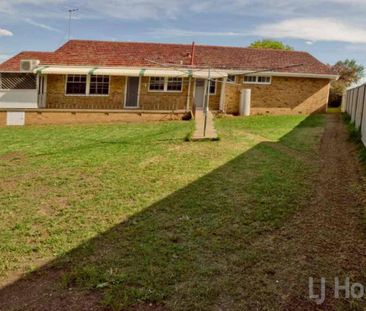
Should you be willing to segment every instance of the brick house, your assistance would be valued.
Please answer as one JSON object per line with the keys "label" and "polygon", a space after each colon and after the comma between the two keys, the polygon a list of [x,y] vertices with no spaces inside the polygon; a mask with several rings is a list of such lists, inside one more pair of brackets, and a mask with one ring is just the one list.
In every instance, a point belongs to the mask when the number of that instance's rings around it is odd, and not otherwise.
{"label": "brick house", "polygon": [[[215,46],[172,44],[71,40],[53,52],[22,52],[6,61],[0,65],[0,111],[5,112],[22,110],[27,113],[30,121],[32,113],[37,112],[38,120],[41,114],[53,112],[53,119],[64,120],[65,113],[77,113],[84,120],[92,119],[98,121],[97,112],[104,113],[104,118],[119,120],[128,114],[157,114],[161,117],[167,113],[183,113],[192,109],[194,104],[197,110],[203,107],[205,96],[209,90],[209,110],[238,115],[241,89],[251,89],[251,110],[253,114],[273,113],[277,114],[310,113],[326,111],[330,81],[338,78],[328,67],[306,52]],[[106,117],[110,111],[112,116]]]}

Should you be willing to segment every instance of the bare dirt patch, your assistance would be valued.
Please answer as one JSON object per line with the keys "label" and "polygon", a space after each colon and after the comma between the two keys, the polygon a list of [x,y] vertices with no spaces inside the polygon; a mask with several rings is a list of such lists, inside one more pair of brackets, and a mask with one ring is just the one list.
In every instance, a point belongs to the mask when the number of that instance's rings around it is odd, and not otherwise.
{"label": "bare dirt patch", "polygon": [[105,310],[99,303],[100,297],[97,293],[77,290],[61,288],[60,281],[62,277],[62,272],[55,269],[41,269],[30,277],[26,277],[9,285],[3,290],[0,291],[0,310],[8,311],[13,310],[46,311],[77,310],[87,311]]}
{"label": "bare dirt patch", "polygon": [[22,153],[18,152],[9,152],[2,155],[0,155],[0,161],[10,161],[8,162],[17,161],[21,161],[25,160],[26,156]]}

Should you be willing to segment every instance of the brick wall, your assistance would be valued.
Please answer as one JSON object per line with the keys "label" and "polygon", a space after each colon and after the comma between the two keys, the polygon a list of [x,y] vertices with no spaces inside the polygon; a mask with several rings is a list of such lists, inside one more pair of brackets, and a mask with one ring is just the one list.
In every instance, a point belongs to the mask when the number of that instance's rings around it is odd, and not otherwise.
{"label": "brick wall", "polygon": [[188,93],[188,89],[189,79],[183,79],[183,88],[181,92],[149,92],[149,77],[144,77],[141,79],[140,94],[140,109],[157,110],[184,110],[186,107]]}
{"label": "brick wall", "polygon": [[225,102],[226,112],[236,114],[239,112],[240,93],[240,89],[249,88],[252,90],[251,103],[251,110],[252,114],[281,114],[302,113],[307,114],[315,112],[325,112],[327,106],[329,91],[329,80],[325,79],[298,78],[276,77],[272,77],[272,83],[269,85],[247,84],[243,84],[239,86],[228,85],[226,89]]}
{"label": "brick wall", "polygon": [[239,113],[240,93],[241,86],[235,84],[231,84],[227,83],[226,85],[225,92],[225,102],[224,106],[225,108],[225,112],[231,114],[235,114]]}
{"label": "brick wall", "polygon": [[[56,109],[124,109],[125,89],[126,77],[112,76],[110,82],[110,94],[107,96],[73,96],[65,95],[65,82],[66,76],[62,75],[48,75],[47,96],[47,102],[46,107]],[[149,82],[149,77],[142,77],[141,79],[139,103],[140,109],[153,110],[180,110],[185,109],[187,101],[188,91],[188,86],[189,78],[183,79],[183,88],[182,92],[148,92]],[[192,80],[191,93],[191,101],[192,103],[193,87],[193,82]]]}
{"label": "brick wall", "polygon": [[27,111],[25,115],[25,125],[36,125],[59,124],[74,124],[97,123],[129,122],[163,121],[174,120],[180,120],[184,113],[152,113],[114,112],[103,112],[81,111],[72,112],[52,111],[43,111],[42,112],[38,111]]}
{"label": "brick wall", "polygon": [[62,75],[48,75],[47,92],[47,101],[46,106],[47,108],[64,109],[123,109],[124,101],[125,77],[112,76],[110,82],[110,91],[108,96],[75,96],[65,95],[65,82],[66,76]]}
{"label": "brick wall", "polygon": [[[269,113],[274,114],[309,113],[320,111],[325,111],[328,99],[329,85],[329,80],[323,79],[297,78],[273,77],[271,85],[240,84],[242,85],[227,84],[225,92],[225,105],[227,113],[237,114],[239,111],[240,93],[240,89],[244,88],[248,88],[252,89],[252,114],[264,114]],[[61,75],[48,75],[47,100],[47,108],[66,109],[124,109],[125,86],[126,78],[115,76],[111,77],[110,88],[110,94],[107,96],[65,96],[65,76]],[[183,79],[183,88],[182,92],[148,92],[149,78],[144,76],[141,80],[140,93],[140,109],[153,110],[178,110],[185,109],[188,95],[188,78]],[[210,110],[219,110],[220,106],[221,88],[221,78],[217,83],[216,95],[210,96]],[[193,95],[195,79],[192,79],[190,101],[192,107]]]}
{"label": "brick wall", "polygon": [[220,99],[221,95],[222,79],[218,79],[216,83],[216,94],[210,96],[209,105],[210,110],[220,110]]}

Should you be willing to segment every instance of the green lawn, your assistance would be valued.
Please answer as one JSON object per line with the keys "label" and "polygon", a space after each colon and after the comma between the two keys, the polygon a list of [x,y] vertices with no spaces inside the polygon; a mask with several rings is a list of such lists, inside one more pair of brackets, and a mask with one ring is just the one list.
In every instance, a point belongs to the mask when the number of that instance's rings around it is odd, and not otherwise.
{"label": "green lawn", "polygon": [[256,116],[247,118],[223,118],[215,121],[221,140],[216,142],[185,142],[184,138],[193,130],[193,122],[68,126],[50,126],[0,129],[0,277],[3,281],[14,272],[34,270],[42,264],[56,258],[53,264],[65,268],[63,286],[84,289],[92,289],[101,293],[103,303],[118,309],[143,302],[162,304],[173,310],[194,310],[207,309],[220,303],[230,301],[230,306],[241,305],[250,290],[243,285],[243,268],[254,264],[262,254],[251,248],[251,242],[261,235],[281,226],[295,210],[305,205],[313,189],[312,173],[317,167],[303,157],[315,158],[324,124],[324,116]]}

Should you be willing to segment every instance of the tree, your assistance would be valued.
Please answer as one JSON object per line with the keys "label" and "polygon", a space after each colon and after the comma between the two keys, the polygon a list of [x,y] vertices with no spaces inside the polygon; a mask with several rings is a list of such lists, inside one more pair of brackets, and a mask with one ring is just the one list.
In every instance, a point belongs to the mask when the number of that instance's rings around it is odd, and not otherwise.
{"label": "tree", "polygon": [[251,43],[249,47],[253,48],[270,49],[290,50],[294,50],[294,48],[288,45],[287,45],[280,41],[264,39],[265,40],[258,40]]}
{"label": "tree", "polygon": [[339,80],[331,82],[330,95],[329,102],[330,106],[339,106],[341,102],[343,96],[347,88],[356,83],[360,81],[360,80],[364,75],[364,68],[362,65],[358,65],[354,59],[347,59],[343,61],[338,61],[332,68],[339,76]]}

